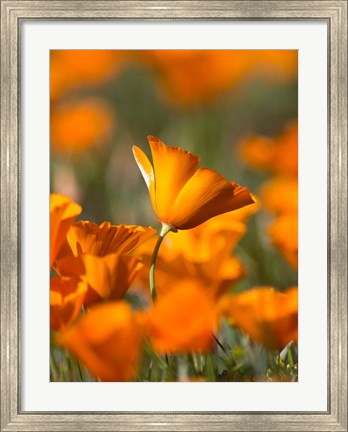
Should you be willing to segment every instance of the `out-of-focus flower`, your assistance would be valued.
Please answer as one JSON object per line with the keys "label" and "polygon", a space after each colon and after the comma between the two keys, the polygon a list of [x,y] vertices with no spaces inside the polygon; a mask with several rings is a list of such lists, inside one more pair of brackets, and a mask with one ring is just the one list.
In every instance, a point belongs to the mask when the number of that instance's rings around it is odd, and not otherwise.
{"label": "out-of-focus flower", "polygon": [[63,329],[77,318],[79,314],[87,292],[87,287],[86,283],[77,278],[71,277],[67,278],[57,277],[52,277],[50,281],[50,325],[53,330],[57,331]]}
{"label": "out-of-focus flower", "polygon": [[60,248],[64,241],[67,233],[77,216],[81,213],[82,209],[81,206],[72,201],[69,197],[58,194],[51,194],[50,197],[50,266],[52,267]]}
{"label": "out-of-focus flower", "polygon": [[[205,263],[220,255],[227,257],[246,231],[246,226],[240,223],[230,226],[224,226],[219,229],[209,231],[210,224],[205,223],[191,230],[181,231],[177,233],[169,233],[164,241],[166,245],[167,252],[166,254],[168,258],[175,258],[181,255],[190,262]],[[204,226],[208,228],[204,232]]]}
{"label": "out-of-focus flower", "polygon": [[213,300],[199,284],[191,281],[186,281],[173,285],[165,294],[159,295],[157,301],[152,309],[148,314],[145,326],[151,341],[156,351],[160,353],[172,353],[205,352],[211,349],[214,341],[213,336],[217,329],[217,310]]}
{"label": "out-of-focus flower", "polygon": [[297,74],[297,51],[271,50],[162,50],[134,51],[133,56],[146,63],[155,71],[161,89],[165,97],[175,104],[183,106],[209,102],[249,76],[262,74],[275,79],[279,78],[284,79],[294,78]]}
{"label": "out-of-focus flower", "polygon": [[284,213],[276,218],[273,223],[269,226],[268,231],[271,238],[272,242],[282,253],[286,259],[293,267],[297,269],[298,265],[298,213]]}
{"label": "out-of-focus flower", "polygon": [[153,167],[141,148],[133,146],[133,150],[136,161],[148,187],[153,208],[160,222],[171,226],[174,230],[194,228],[214,216],[246,206],[254,202],[247,188],[239,186],[237,183],[228,181],[218,173],[206,167],[197,168],[200,160],[196,155],[176,147],[167,146],[157,138],[152,136],[148,137],[153,160]]}
{"label": "out-of-focus flower", "polygon": [[186,260],[197,262],[204,262],[211,259],[222,251],[228,256],[239,241],[246,231],[246,227],[245,223],[250,216],[258,210],[258,205],[254,196],[254,204],[229,212],[214,217],[201,224],[193,229],[181,231],[175,234],[169,233],[164,241],[175,255],[182,254]]}
{"label": "out-of-focus flower", "polygon": [[120,302],[109,302],[104,304],[95,306],[86,313],[78,322],[67,328],[58,334],[56,339],[57,343],[67,349],[75,355],[84,363],[91,373],[103,381],[129,381],[135,378],[139,358],[142,338],[142,333],[136,318],[127,304]]}
{"label": "out-of-focus flower", "polygon": [[298,206],[298,179],[290,176],[286,177],[278,176],[273,178],[263,184],[260,190],[260,198],[265,209],[276,214],[281,214],[287,212],[297,212]]}
{"label": "out-of-focus flower", "polygon": [[241,142],[240,147],[241,155],[243,159],[251,168],[263,171],[268,171],[281,174],[282,175],[286,174],[296,176],[298,172],[298,124],[296,122],[291,125],[280,135],[274,139],[267,137],[258,136],[254,137],[250,137]]}
{"label": "out-of-focus flower", "polygon": [[[259,208],[256,203],[242,209],[219,215],[190,230],[179,231],[178,233],[168,233],[163,241],[157,258],[156,271],[157,290],[160,294],[167,291],[173,285],[172,281],[194,280],[202,285],[212,295],[218,297],[223,293],[235,282],[244,275],[244,270],[238,258],[231,256],[232,251],[246,231],[246,219]],[[154,237],[137,249],[136,254],[145,265],[139,274],[139,283],[148,289],[148,272],[156,240]]]}
{"label": "out-of-focus flower", "polygon": [[50,137],[52,148],[59,152],[65,152],[70,151],[78,152],[93,147],[98,147],[106,143],[110,138],[116,122],[115,115],[109,106],[103,101],[94,98],[92,99],[87,99],[56,105],[51,109]]}
{"label": "out-of-focus flower", "polygon": [[85,300],[86,306],[101,300],[114,299],[121,300],[143,265],[136,257],[127,255],[136,247],[155,233],[153,229],[149,227],[119,225],[115,227],[106,221],[99,226],[91,222],[84,221],[73,225],[67,235],[56,262],[55,270],[62,276],[72,276],[79,277],[88,284],[88,290]]}
{"label": "out-of-focus flower", "polygon": [[[182,254],[170,258],[171,252],[166,256],[168,249],[162,246],[161,255],[157,260],[156,267],[156,288],[159,295],[166,292],[172,288],[173,283],[180,283],[183,281],[194,281],[201,284],[204,289],[213,296],[217,297],[226,291],[230,285],[240,279],[244,274],[244,270],[238,258],[234,257],[226,257],[226,255],[220,253],[208,260],[201,262],[188,261]],[[139,283],[148,290],[148,275],[151,258],[151,253],[142,256],[142,261],[146,266],[140,271],[138,283]]]}
{"label": "out-of-focus flower", "polygon": [[250,167],[255,170],[264,171],[268,171],[272,165],[274,154],[276,150],[276,142],[271,138],[263,136],[251,136],[246,138],[241,142],[240,147],[240,153],[243,160]]}
{"label": "out-of-focus flower", "polygon": [[124,65],[126,58],[124,51],[110,50],[51,50],[50,55],[50,95],[52,100],[56,99],[69,90],[76,87],[86,86],[90,86],[103,83],[118,73]]}
{"label": "out-of-focus flower", "polygon": [[260,287],[242,293],[223,297],[219,304],[220,312],[228,317],[231,322],[244,332],[248,334],[252,340],[261,343],[266,347],[270,349],[282,349],[292,340],[297,342],[298,334],[298,291],[297,287],[289,288],[286,292],[281,293],[270,287]]}
{"label": "out-of-focus flower", "polygon": [[273,243],[285,257],[288,262],[297,269],[298,253],[298,216],[297,212],[298,208],[298,128],[297,121],[290,126],[278,137],[274,139],[258,137],[252,138],[243,142],[241,146],[241,150],[243,158],[252,168],[275,173],[276,175],[268,181],[261,187],[260,194],[261,201],[266,209],[276,214],[277,218],[271,225],[268,231]]}

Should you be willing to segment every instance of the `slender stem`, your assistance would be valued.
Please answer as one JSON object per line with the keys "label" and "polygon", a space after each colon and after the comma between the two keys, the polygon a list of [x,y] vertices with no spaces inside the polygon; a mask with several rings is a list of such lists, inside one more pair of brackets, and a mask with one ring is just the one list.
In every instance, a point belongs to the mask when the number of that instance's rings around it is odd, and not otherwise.
{"label": "slender stem", "polygon": [[164,238],[167,233],[174,230],[170,225],[163,223],[162,228],[160,233],[156,244],[154,250],[150,267],[149,278],[150,286],[150,290],[153,302],[155,302],[157,297],[155,283],[155,266],[159,249]]}

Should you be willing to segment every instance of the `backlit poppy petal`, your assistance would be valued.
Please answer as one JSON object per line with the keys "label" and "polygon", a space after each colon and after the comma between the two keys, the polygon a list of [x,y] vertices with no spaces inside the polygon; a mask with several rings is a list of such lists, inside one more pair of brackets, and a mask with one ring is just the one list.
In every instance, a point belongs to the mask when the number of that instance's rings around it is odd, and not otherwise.
{"label": "backlit poppy petal", "polygon": [[133,249],[156,233],[156,231],[150,227],[146,227],[134,225],[112,225],[108,222],[104,222],[98,226],[98,225],[88,221],[80,221],[71,227],[67,235],[66,244],[64,244],[58,258],[61,258],[71,255],[77,256],[85,253],[100,256],[104,256],[111,253],[126,254],[131,253]]}
{"label": "backlit poppy petal", "polygon": [[190,229],[217,215],[245,206],[254,202],[247,188],[242,187],[234,183],[230,183],[222,176],[216,172],[206,167],[201,167],[186,184],[177,197],[170,222],[173,225],[182,229]]}
{"label": "backlit poppy petal", "polygon": [[108,300],[110,299],[119,300],[123,297],[139,271],[143,266],[137,258],[125,255],[111,254],[104,257],[100,257],[86,254],[81,257],[85,268],[85,274],[84,279],[88,284],[89,288],[89,292],[86,298],[86,304],[90,304],[95,302],[95,293],[101,300]]}
{"label": "backlit poppy petal", "polygon": [[89,254],[83,254],[77,257],[72,256],[65,257],[57,261],[57,265],[55,269],[60,275],[78,277],[87,283],[88,287],[88,291],[83,304],[90,305],[99,301],[113,299],[118,300],[123,297],[141,269],[143,265],[137,258],[133,256],[114,254],[110,254],[101,257]]}
{"label": "backlit poppy petal", "polygon": [[144,152],[137,146],[133,146],[132,148],[134,156],[139,168],[142,175],[149,190],[151,201],[154,209],[157,213],[156,207],[155,192],[155,182],[154,171],[152,166],[149,160]]}
{"label": "backlit poppy petal", "polygon": [[166,145],[156,137],[150,136],[148,138],[152,154],[155,177],[156,197],[156,203],[157,213],[160,220],[166,222],[171,218],[174,205],[177,196],[185,185],[194,174],[198,166],[200,159],[195,155],[179,148]]}

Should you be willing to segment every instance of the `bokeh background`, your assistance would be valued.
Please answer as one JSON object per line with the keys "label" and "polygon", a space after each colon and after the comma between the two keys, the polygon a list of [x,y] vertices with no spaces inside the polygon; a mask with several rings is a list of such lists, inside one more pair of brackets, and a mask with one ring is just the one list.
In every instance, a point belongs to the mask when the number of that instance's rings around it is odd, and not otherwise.
{"label": "bokeh background", "polygon": [[233,286],[233,291],[241,291],[256,286],[273,286],[280,290],[297,284],[297,122],[298,108],[297,51],[175,51],[125,51],[53,50],[50,54],[50,129],[51,163],[50,171],[51,191],[67,195],[83,206],[81,218],[98,223],[108,221],[114,224],[133,224],[159,226],[151,206],[147,189],[132,155],[132,145],[140,146],[150,157],[146,136],[155,135],[167,144],[183,148],[201,156],[201,166],[207,166],[248,188],[259,200],[259,211],[248,221],[248,230],[234,251],[245,268],[245,276]]}

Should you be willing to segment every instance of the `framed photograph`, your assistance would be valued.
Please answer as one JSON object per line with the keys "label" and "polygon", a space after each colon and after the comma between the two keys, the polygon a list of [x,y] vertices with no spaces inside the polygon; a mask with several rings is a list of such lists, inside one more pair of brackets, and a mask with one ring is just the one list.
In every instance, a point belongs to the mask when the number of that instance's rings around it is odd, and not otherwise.
{"label": "framed photograph", "polygon": [[347,431],[347,1],[268,2],[258,1],[107,2],[1,1],[1,419],[1,430],[250,430]]}

